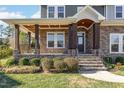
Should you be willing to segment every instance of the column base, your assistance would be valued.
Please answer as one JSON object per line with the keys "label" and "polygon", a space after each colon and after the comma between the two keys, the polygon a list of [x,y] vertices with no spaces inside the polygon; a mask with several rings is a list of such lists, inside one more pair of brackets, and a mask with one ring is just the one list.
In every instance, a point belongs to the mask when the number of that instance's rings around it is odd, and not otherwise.
{"label": "column base", "polygon": [[19,58],[19,54],[20,54],[19,50],[15,50],[17,49],[13,50],[13,55],[17,61]]}
{"label": "column base", "polygon": [[77,50],[75,49],[69,49],[68,51],[68,55],[69,54],[72,56],[77,56]]}

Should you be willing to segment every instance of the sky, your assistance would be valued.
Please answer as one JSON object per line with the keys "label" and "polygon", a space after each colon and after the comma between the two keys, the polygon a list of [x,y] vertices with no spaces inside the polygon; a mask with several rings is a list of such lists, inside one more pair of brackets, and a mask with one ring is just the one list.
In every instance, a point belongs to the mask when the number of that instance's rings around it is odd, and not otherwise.
{"label": "sky", "polygon": [[[40,6],[36,5],[0,5],[0,19],[4,19],[17,18],[40,18]],[[6,24],[1,21],[0,20],[0,25],[6,25],[4,26],[8,25]],[[1,30],[0,33],[0,37],[2,37],[1,34]]]}
{"label": "sky", "polygon": [[32,5],[5,5],[7,6],[0,5],[0,18],[36,18],[40,17],[40,6]]}

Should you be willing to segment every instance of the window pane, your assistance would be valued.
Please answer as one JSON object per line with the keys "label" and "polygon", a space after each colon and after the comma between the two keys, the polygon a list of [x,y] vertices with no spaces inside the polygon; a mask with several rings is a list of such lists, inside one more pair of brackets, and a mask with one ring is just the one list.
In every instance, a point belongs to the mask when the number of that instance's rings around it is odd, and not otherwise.
{"label": "window pane", "polygon": [[116,6],[116,16],[117,18],[121,18],[122,16],[122,6]]}
{"label": "window pane", "polygon": [[63,47],[64,45],[64,37],[63,33],[58,33],[57,36],[57,47]]}
{"label": "window pane", "polygon": [[116,13],[116,17],[118,18],[122,18],[122,13]]}
{"label": "window pane", "polygon": [[48,33],[48,47],[54,47],[54,33]]}
{"label": "window pane", "polygon": [[58,7],[58,18],[63,18],[64,16],[64,7]]}
{"label": "window pane", "polygon": [[122,6],[116,6],[116,12],[122,12]]}
{"label": "window pane", "polygon": [[111,38],[111,44],[119,44],[119,36],[117,35],[112,35]]}
{"label": "window pane", "polygon": [[112,44],[111,47],[111,51],[114,52],[119,52],[119,45],[117,44]]}
{"label": "window pane", "polygon": [[53,7],[48,7],[48,17],[50,18],[54,18],[54,16],[55,8]]}

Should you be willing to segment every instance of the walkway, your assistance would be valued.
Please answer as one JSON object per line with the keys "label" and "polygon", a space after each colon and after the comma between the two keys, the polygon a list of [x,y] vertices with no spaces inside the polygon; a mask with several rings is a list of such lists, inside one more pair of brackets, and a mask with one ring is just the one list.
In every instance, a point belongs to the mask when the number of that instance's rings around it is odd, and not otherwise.
{"label": "walkway", "polygon": [[84,71],[86,72],[82,72],[81,75],[83,75],[85,77],[93,79],[105,81],[109,82],[113,82],[124,83],[124,76],[121,76],[110,73],[112,72],[104,71],[99,71],[95,72],[91,71],[93,72],[89,71]]}

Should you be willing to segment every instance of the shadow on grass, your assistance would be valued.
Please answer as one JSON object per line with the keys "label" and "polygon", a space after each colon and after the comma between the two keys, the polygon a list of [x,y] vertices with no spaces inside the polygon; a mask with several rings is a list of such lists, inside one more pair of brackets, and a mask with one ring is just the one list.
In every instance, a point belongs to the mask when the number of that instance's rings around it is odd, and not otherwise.
{"label": "shadow on grass", "polygon": [[0,73],[0,88],[14,88],[21,84],[21,83],[15,80],[1,72]]}

